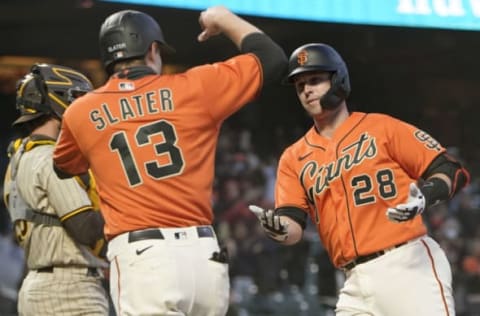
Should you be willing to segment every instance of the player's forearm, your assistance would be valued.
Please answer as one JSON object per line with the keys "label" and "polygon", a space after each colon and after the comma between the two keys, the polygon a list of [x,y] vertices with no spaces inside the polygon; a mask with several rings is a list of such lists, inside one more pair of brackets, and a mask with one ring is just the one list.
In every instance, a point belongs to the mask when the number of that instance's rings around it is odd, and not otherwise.
{"label": "player's forearm", "polygon": [[62,222],[65,228],[73,239],[81,244],[89,246],[93,248],[99,239],[103,239],[104,235],[103,233],[104,221],[102,216],[100,212],[92,210],[87,210],[70,217]]}
{"label": "player's forearm", "polygon": [[58,178],[61,179],[66,179],[74,177],[74,175],[72,175],[63,171],[63,170],[56,166],[55,162],[53,165],[53,167],[54,171]]}

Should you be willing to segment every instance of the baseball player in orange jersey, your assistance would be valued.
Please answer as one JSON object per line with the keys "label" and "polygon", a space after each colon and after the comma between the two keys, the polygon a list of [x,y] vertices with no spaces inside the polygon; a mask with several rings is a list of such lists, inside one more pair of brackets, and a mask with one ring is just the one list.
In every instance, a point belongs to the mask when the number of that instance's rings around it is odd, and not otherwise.
{"label": "baseball player in orange jersey", "polygon": [[278,167],[274,210],[264,210],[255,205],[249,207],[259,218],[268,236],[281,243],[291,245],[301,240],[307,214],[316,225],[321,240],[335,266],[345,272],[346,280],[339,294],[335,315],[350,315],[403,316],[408,315],[437,316],[455,315],[451,284],[452,278],[450,267],[444,252],[435,241],[426,235],[427,231],[420,214],[431,205],[450,198],[469,182],[469,174],[459,163],[447,155],[444,148],[428,134],[416,127],[387,115],[349,112],[345,100],[351,92],[347,68],[340,55],[331,46],[313,43],[302,46],[293,52],[289,61],[289,72],[286,81],[294,85],[301,104],[314,121],[313,127],[300,139],[285,150],[280,159]]}
{"label": "baseball player in orange jersey", "polygon": [[[13,123],[20,134],[20,138],[12,142],[9,148],[10,162],[5,176],[4,189],[4,198],[12,221],[14,225],[17,241],[25,251],[26,265],[28,271],[19,291],[18,302],[19,315],[27,316],[50,315],[108,315],[109,309],[108,298],[102,282],[102,270],[108,267],[107,262],[95,255],[92,249],[103,237],[103,220],[100,213],[95,210],[86,190],[92,181],[83,182],[79,178],[62,180],[57,177],[53,169],[52,158],[55,141],[60,131],[60,122],[65,109],[75,97],[92,89],[92,85],[84,75],[68,67],[48,64],[33,65],[31,72],[21,79],[17,85],[17,99],[16,104],[22,115]],[[81,177],[87,180],[88,174]]]}
{"label": "baseball player in orange jersey", "polygon": [[221,250],[211,225],[213,218],[211,202],[215,149],[221,124],[227,117],[258,96],[263,85],[269,82],[279,82],[287,68],[287,59],[282,49],[258,28],[221,6],[208,8],[200,14],[199,22],[203,30],[198,38],[201,42],[212,36],[223,33],[239,48],[241,54],[222,62],[197,66],[179,74],[162,74],[162,55],[174,51],[167,43],[157,22],[147,14],[131,10],[117,12],[107,18],[102,25],[100,32],[100,43],[102,58],[107,71],[111,76],[105,85],[78,100],[65,112],[60,138],[53,156],[58,175],[67,176],[83,173],[90,167],[95,175],[108,239],[108,257],[111,263],[110,276],[111,297],[118,315],[184,315],[207,316],[224,315],[228,309],[229,293],[228,267],[225,252]]}

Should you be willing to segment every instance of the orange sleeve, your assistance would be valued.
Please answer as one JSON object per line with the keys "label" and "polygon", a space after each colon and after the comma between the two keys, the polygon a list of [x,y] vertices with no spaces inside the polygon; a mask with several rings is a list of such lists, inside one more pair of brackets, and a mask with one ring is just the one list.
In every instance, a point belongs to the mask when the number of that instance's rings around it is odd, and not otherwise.
{"label": "orange sleeve", "polygon": [[424,131],[412,125],[389,116],[390,119],[383,121],[386,126],[389,142],[388,150],[392,158],[399,163],[404,170],[408,172],[409,176],[414,179],[419,179],[433,160],[440,154],[445,152],[445,148],[440,145],[434,138]]}
{"label": "orange sleeve", "polygon": [[194,67],[187,72],[188,76],[193,76],[199,80],[201,88],[208,103],[206,105],[209,112],[213,119],[218,122],[222,121],[238,110],[247,103],[255,99],[261,88],[263,83],[261,66],[256,56],[252,54],[242,54],[222,62]]}
{"label": "orange sleeve", "polygon": [[287,148],[280,158],[277,173],[277,177],[275,189],[275,208],[290,206],[300,208],[304,210],[308,210],[309,206],[306,194],[302,186],[294,166],[296,157],[292,153],[291,148]]}
{"label": "orange sleeve", "polygon": [[71,175],[75,175],[82,174],[88,171],[89,165],[87,160],[80,154],[81,152],[75,140],[75,139],[68,126],[68,108],[63,117],[61,131],[57,142],[55,148],[53,158],[54,163],[56,167],[65,172]]}

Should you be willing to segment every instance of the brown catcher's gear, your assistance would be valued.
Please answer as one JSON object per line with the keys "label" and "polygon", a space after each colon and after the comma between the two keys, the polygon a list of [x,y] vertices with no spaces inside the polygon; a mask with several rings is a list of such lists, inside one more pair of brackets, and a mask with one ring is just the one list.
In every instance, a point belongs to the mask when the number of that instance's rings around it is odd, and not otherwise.
{"label": "brown catcher's gear", "polygon": [[87,77],[75,70],[68,67],[49,64],[36,64],[32,67],[30,72],[17,82],[16,93],[17,93],[16,106],[22,115],[12,124],[14,125],[30,121],[45,115],[54,115],[61,119],[66,108],[74,99],[93,89],[93,86]]}

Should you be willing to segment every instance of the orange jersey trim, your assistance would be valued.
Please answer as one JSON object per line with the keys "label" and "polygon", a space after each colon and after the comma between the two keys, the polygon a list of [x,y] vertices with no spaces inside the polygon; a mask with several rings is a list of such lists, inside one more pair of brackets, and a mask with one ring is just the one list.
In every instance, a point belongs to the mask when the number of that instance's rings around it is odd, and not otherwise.
{"label": "orange jersey trim", "polygon": [[432,271],[432,272],[439,287],[441,295],[441,300],[445,310],[445,315],[448,316],[450,315],[448,307],[448,304],[446,300],[444,288],[440,279],[436,268],[434,259],[432,255],[431,250],[427,243],[423,240],[421,241],[426,250],[431,263]]}

